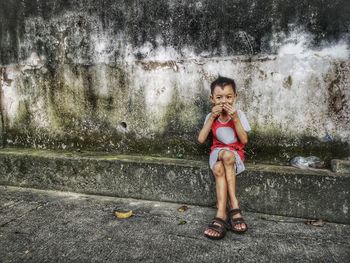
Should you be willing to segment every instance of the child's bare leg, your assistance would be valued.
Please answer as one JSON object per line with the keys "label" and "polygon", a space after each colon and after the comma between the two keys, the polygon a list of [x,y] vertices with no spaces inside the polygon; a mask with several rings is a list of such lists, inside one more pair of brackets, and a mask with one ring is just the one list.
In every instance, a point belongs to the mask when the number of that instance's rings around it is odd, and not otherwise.
{"label": "child's bare leg", "polygon": [[[215,163],[213,171],[215,177],[216,185],[217,206],[218,210],[217,209],[216,217],[218,217],[224,220],[228,219],[227,218],[226,212],[227,196],[227,184],[225,176],[225,169],[223,163],[219,161]],[[219,233],[213,230],[209,229],[208,229],[204,232],[212,236],[219,236]]]}
{"label": "child's bare leg", "polygon": [[[235,163],[235,154],[230,151],[221,151],[219,154],[219,159],[222,160],[223,164],[224,164],[226,177],[228,193],[230,201],[230,207],[231,209],[235,208],[239,208],[239,205],[238,200],[236,194],[236,184]],[[240,230],[244,230],[246,227],[246,225],[242,223],[237,225],[236,228]],[[234,218],[242,217],[240,213],[233,215],[233,219]]]}

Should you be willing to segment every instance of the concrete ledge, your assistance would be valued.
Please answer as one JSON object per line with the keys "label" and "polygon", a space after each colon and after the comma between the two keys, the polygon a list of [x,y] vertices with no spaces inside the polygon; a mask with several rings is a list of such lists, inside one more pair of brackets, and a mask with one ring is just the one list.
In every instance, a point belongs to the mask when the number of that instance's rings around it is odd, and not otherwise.
{"label": "concrete ledge", "polygon": [[350,160],[343,160],[335,159],[331,161],[331,169],[333,172],[340,173],[346,173],[350,174]]}
{"label": "concrete ledge", "polygon": [[[210,206],[215,205],[215,193],[214,180],[206,162],[174,159],[139,156],[115,155],[103,153],[78,153],[25,149],[0,149],[0,184],[45,189],[52,189],[84,193],[152,200],[184,203],[196,205]],[[247,171],[238,176],[238,195],[242,208],[249,211],[307,218],[320,218],[333,222],[350,223],[349,213],[350,187],[350,174],[340,174],[325,170],[302,170],[292,167],[265,165],[247,165]]]}

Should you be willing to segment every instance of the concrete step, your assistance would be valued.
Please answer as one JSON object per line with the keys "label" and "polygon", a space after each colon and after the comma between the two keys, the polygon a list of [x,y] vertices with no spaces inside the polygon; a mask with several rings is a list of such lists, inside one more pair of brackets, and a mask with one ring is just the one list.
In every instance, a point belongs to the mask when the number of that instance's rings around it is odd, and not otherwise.
{"label": "concrete step", "polygon": [[345,160],[333,159],[331,162],[331,169],[333,172],[342,173],[346,173],[350,174],[350,161],[349,159]]}
{"label": "concrete step", "polygon": [[[231,262],[348,262],[350,243],[350,225],[343,224],[327,223],[322,227],[316,227],[305,223],[305,219],[267,215],[243,211],[243,215],[249,227],[245,235],[237,235],[229,230],[224,239],[217,241],[208,240],[203,234],[206,227],[215,214],[216,209],[189,205],[185,212],[178,212],[179,204],[99,196],[53,191],[39,190],[4,186],[0,186],[0,207],[1,211],[0,224],[0,262],[159,262],[198,262],[202,263]],[[114,208],[131,209],[135,215],[127,219],[117,219],[112,212]]]}
{"label": "concrete step", "polygon": [[[0,184],[43,189],[50,189],[128,198],[173,202],[205,206],[215,206],[215,190],[214,179],[206,162],[145,156],[135,156],[88,152],[78,153],[41,150],[8,148],[0,150]],[[320,218],[331,222],[350,223],[349,213],[350,195],[350,174],[335,173],[328,170],[303,170],[292,167],[255,164],[247,164],[247,171],[238,176],[237,181],[238,196],[242,208],[247,211],[306,218]]]}

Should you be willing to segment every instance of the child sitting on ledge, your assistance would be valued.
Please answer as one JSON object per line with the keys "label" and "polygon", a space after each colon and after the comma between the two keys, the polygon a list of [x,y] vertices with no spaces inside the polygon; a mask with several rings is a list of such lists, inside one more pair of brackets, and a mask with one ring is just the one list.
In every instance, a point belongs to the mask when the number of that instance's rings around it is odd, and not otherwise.
{"label": "child sitting on ledge", "polygon": [[[241,215],[241,211],[239,205],[236,195],[236,175],[245,170],[244,162],[244,146],[248,141],[248,134],[250,127],[245,115],[242,111],[236,109],[235,103],[237,98],[236,86],[234,80],[226,77],[220,77],[211,83],[211,94],[210,99],[213,104],[212,111],[206,117],[204,125],[199,134],[198,139],[199,143],[204,143],[211,130],[213,137],[213,142],[209,159],[209,165],[215,177],[217,202],[217,212],[215,217],[204,232],[205,236],[211,239],[220,239],[225,236],[227,229],[231,229],[235,233],[244,233],[248,227]],[[229,197],[230,209],[227,214],[226,208]]]}

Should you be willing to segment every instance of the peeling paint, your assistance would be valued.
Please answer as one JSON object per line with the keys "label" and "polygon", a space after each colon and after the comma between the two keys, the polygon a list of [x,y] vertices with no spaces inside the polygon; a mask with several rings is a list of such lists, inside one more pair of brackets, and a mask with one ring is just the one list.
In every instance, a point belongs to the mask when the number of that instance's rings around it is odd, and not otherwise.
{"label": "peeling paint", "polygon": [[174,72],[176,72],[180,69],[179,68],[176,61],[167,61],[163,62],[153,61],[139,61],[135,63],[137,64],[135,65],[140,64],[143,68],[144,70],[148,71],[160,69],[169,69],[169,68],[174,70]]}

